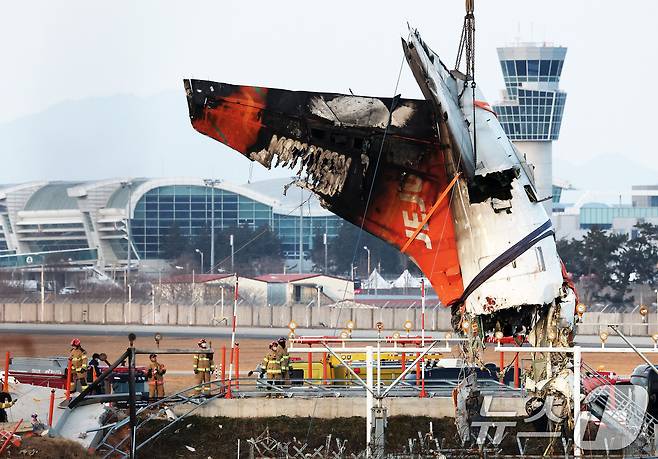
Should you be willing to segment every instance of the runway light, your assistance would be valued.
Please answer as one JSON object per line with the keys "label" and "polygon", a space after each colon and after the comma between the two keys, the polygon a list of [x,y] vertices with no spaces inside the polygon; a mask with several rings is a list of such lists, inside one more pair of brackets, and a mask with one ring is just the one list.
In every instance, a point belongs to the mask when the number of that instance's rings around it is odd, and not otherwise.
{"label": "runway light", "polygon": [[554,330],[550,330],[547,335],[549,340],[552,341],[554,341],[555,340],[557,335],[556,334]]}
{"label": "runway light", "polygon": [[397,332],[394,332],[392,336],[394,340],[398,340],[400,337],[400,333],[396,331]]}
{"label": "runway light", "polygon": [[340,334],[341,339],[347,339],[349,336],[349,332],[345,330],[343,330]]}
{"label": "runway light", "polygon": [[587,308],[585,304],[582,303],[578,303],[576,307],[576,311],[578,315],[582,317],[582,316],[586,311]]}
{"label": "runway light", "polygon": [[602,364],[597,367],[597,372],[600,372],[605,371],[605,365]]}
{"label": "runway light", "polygon": [[453,339],[451,338],[453,337],[452,333],[448,332],[449,333],[446,333],[444,338],[447,340]]}
{"label": "runway light", "polygon": [[376,323],[376,329],[381,332],[384,328],[384,323],[380,321]]}
{"label": "runway light", "polygon": [[295,321],[293,320],[291,320],[288,325],[288,327],[291,331],[295,332],[294,331],[297,327],[297,325]]}
{"label": "runway light", "polygon": [[654,342],[654,343],[658,344],[658,333],[654,333],[651,338]]}
{"label": "runway light", "polygon": [[295,332],[292,330],[291,329],[288,335],[289,338],[291,339],[295,338]]}
{"label": "runway light", "polygon": [[468,332],[471,326],[471,322],[465,319],[463,320],[462,321],[462,325],[461,323],[462,328],[465,333]]}
{"label": "runway light", "polygon": [[403,325],[406,331],[408,332],[412,329],[413,325],[411,321],[410,320],[406,320]]}
{"label": "runway light", "polygon": [[346,325],[347,329],[349,330],[353,330],[355,326],[354,322],[351,320],[349,320]]}
{"label": "runway light", "polygon": [[599,337],[602,343],[605,343],[607,340],[609,336],[609,334],[605,331],[601,331],[599,335]]}
{"label": "runway light", "polygon": [[646,305],[641,305],[639,309],[639,312],[642,317],[643,317],[647,316],[648,312],[648,309]]}
{"label": "runway light", "polygon": [[497,331],[496,331],[494,335],[496,340],[500,342],[504,336],[503,332],[499,330]]}

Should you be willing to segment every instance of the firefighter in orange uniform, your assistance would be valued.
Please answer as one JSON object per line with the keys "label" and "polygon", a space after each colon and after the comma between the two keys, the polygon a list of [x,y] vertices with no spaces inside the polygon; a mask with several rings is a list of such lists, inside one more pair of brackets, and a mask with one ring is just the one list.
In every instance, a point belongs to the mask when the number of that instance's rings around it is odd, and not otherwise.
{"label": "firefighter in orange uniform", "polygon": [[164,375],[166,372],[166,368],[164,364],[157,362],[157,354],[150,354],[149,358],[150,360],[147,376],[149,387],[149,399],[164,398]]}
{"label": "firefighter in orange uniform", "polygon": [[71,384],[70,388],[71,392],[82,391],[87,388],[87,366],[88,362],[86,352],[81,346],[81,342],[78,338],[74,338],[71,342],[70,358],[71,362]]}
{"label": "firefighter in orange uniform", "polygon": [[[194,366],[193,366],[196,382],[199,386],[194,389],[195,394],[199,394],[201,391],[205,395],[209,395],[211,391],[210,384],[202,384],[207,383],[211,380],[211,376],[215,369],[215,365],[213,359],[213,355],[208,353],[200,353],[194,355]],[[209,349],[208,343],[205,339],[201,339],[198,343],[199,348],[205,350]]]}

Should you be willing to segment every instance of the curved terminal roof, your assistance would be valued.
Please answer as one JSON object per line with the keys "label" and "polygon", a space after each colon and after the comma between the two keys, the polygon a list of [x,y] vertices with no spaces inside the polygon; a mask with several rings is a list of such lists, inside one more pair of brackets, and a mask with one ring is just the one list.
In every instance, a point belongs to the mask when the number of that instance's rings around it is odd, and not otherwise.
{"label": "curved terminal roof", "polygon": [[66,191],[71,187],[79,185],[79,182],[51,182],[34,192],[26,204],[24,210],[29,211],[52,210],[65,210],[78,208],[76,198],[70,197]]}
{"label": "curved terminal roof", "polygon": [[[109,196],[102,208],[111,209],[125,209],[128,203],[131,188],[120,186],[122,182],[132,182],[131,215],[140,199],[149,191],[163,186],[193,186],[206,187],[204,179],[195,177],[145,178],[121,178],[102,180],[73,182],[69,181],[45,182],[31,182],[30,186],[40,186],[30,197],[22,210],[27,211],[47,211],[79,209],[78,200],[90,196],[89,193],[93,190],[102,188],[106,190],[99,196]],[[320,201],[313,193],[294,184],[296,177],[260,181],[248,184],[239,185],[224,181],[217,181],[214,188],[241,195],[259,202],[272,208],[273,213],[284,215],[298,214],[300,202],[303,202],[303,212],[305,216],[332,216],[333,214],[321,206]],[[0,199],[5,198],[7,194],[18,192],[29,184],[17,184],[15,185],[0,185]]]}
{"label": "curved terminal roof", "polygon": [[106,206],[108,208],[126,208],[130,194],[130,189],[132,186],[133,194],[132,200],[135,201],[136,200],[135,191],[139,186],[150,180],[143,178],[137,178],[124,181],[131,183],[131,187],[128,186],[124,187],[119,182],[117,190],[110,196]]}

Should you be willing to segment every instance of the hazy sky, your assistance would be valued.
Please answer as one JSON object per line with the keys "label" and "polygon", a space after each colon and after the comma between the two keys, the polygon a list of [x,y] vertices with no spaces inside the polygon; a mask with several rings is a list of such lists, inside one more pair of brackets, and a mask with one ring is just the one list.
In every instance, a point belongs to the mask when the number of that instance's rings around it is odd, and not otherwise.
{"label": "hazy sky", "polygon": [[[66,100],[121,94],[145,96],[173,89],[182,91],[183,77],[296,89],[339,92],[391,96],[402,57],[400,37],[406,35],[406,21],[419,29],[426,42],[451,66],[454,60],[463,18],[464,0],[406,1],[285,1],[281,2],[223,1],[206,2],[124,1],[45,1],[4,2],[0,21],[0,46],[3,63],[0,79],[0,123],[33,114]],[[583,1],[575,0],[515,1],[476,0],[477,79],[491,103],[498,99],[503,84],[495,48],[515,40],[552,42],[569,47],[560,85],[568,94],[560,140],[554,146],[555,158],[579,163],[599,155],[618,155],[621,166],[625,157],[656,169],[654,152],[656,96],[656,25],[658,1]],[[421,97],[410,71],[405,64],[399,91],[406,97]]]}

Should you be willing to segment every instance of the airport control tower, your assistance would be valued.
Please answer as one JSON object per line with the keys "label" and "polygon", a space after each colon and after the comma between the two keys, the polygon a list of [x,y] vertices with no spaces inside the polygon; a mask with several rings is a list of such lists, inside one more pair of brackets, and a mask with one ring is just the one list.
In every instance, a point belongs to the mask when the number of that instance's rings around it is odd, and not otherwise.
{"label": "airport control tower", "polygon": [[498,48],[498,54],[504,78],[506,89],[503,94],[503,100],[494,106],[503,128],[508,136],[526,157],[528,162],[534,165],[535,182],[540,199],[547,199],[543,202],[550,216],[552,209],[552,141],[558,140],[566,96],[566,92],[559,90],[559,81],[567,48],[540,43],[520,43],[513,46]]}

